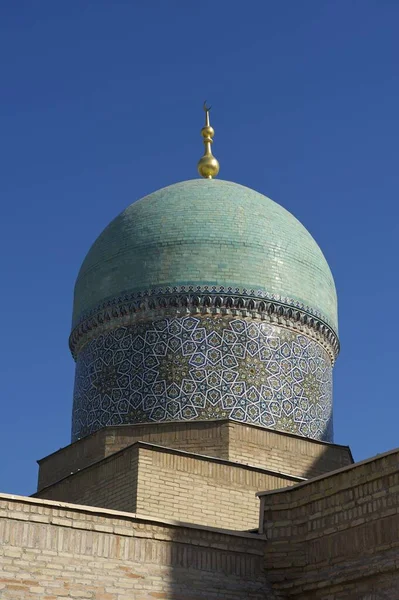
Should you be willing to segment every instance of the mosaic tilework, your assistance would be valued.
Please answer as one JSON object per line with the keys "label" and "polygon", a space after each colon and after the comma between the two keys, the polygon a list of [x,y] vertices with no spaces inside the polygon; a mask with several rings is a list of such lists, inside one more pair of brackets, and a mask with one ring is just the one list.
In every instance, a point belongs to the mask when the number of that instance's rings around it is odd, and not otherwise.
{"label": "mosaic tilework", "polygon": [[165,318],[152,322],[121,327],[107,332],[90,341],[79,354],[76,367],[72,435],[74,441],[107,425],[154,421],[230,419],[278,429],[326,441],[332,441],[332,370],[330,358],[322,346],[307,336],[281,327],[250,319],[189,316],[185,318]]}
{"label": "mosaic tilework", "polygon": [[139,320],[154,320],[154,311],[161,312],[164,317],[181,316],[180,309],[193,315],[210,312],[221,314],[266,319],[270,322],[277,321],[281,317],[290,321],[284,324],[289,327],[294,321],[308,326],[308,332],[325,346],[334,361],[339,351],[339,341],[336,333],[319,312],[292,299],[269,293],[265,290],[214,286],[186,285],[160,288],[133,293],[124,293],[119,296],[105,300],[98,306],[84,314],[70,335],[69,342],[72,353],[75,359],[80,350],[87,342],[87,338],[93,338],[104,330],[104,325],[109,328],[128,324],[128,315],[132,322],[137,315]]}
{"label": "mosaic tilework", "polygon": [[239,298],[258,301],[268,301],[277,303],[302,310],[307,313],[328,324],[328,319],[317,310],[291,298],[281,296],[277,294],[272,294],[262,289],[238,288],[210,285],[189,285],[167,286],[134,292],[126,292],[122,293],[117,297],[106,299],[92,309],[79,316],[78,323],[84,321],[93,316],[102,310],[111,309],[121,304],[132,303],[140,304],[145,302],[149,303],[169,297],[179,295],[189,298],[199,295],[210,295],[210,303],[212,298],[225,296],[229,298]]}

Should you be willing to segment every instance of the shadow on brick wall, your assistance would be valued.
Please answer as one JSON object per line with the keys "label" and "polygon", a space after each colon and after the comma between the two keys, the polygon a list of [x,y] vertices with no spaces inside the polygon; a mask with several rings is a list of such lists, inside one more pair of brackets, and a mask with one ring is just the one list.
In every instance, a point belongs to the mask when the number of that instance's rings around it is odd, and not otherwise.
{"label": "shadow on brick wall", "polygon": [[172,544],[173,563],[170,572],[170,586],[165,600],[218,600],[222,598],[230,600],[277,600],[265,573],[264,552],[265,540],[255,534],[240,537],[232,534],[216,533],[209,533],[208,539],[203,533],[193,531],[188,537],[186,532],[176,530]]}

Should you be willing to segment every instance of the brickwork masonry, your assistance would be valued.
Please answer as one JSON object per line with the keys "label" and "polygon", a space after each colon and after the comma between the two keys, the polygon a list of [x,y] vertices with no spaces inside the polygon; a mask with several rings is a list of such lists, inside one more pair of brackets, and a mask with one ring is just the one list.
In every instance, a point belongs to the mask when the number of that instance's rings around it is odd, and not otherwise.
{"label": "brickwork masonry", "polygon": [[321,442],[286,433],[227,420],[203,422],[186,422],[142,424],[121,426],[109,426],[66,447],[40,460],[38,490],[53,484],[71,473],[82,469],[136,442],[141,441],[208,456],[232,461],[304,478],[314,477],[353,463],[349,447]]}
{"label": "brickwork masonry", "polygon": [[137,511],[160,518],[177,519],[202,525],[219,526],[239,530],[256,529],[258,521],[259,503],[255,492],[265,489],[275,489],[292,485],[302,479],[296,477],[216,458],[209,457],[141,442],[136,443],[41,490],[34,496],[43,498],[133,512]]}
{"label": "brickwork masonry", "polygon": [[270,569],[271,581],[284,598],[297,598],[311,600],[399,600],[399,448],[389,452],[290,488],[261,494],[261,531],[267,535],[265,568]]}
{"label": "brickwork masonry", "polygon": [[274,600],[274,596],[263,572],[263,555],[264,539],[260,536],[195,526],[125,513],[8,495],[0,495],[0,596],[2,600],[200,600],[245,600]]}

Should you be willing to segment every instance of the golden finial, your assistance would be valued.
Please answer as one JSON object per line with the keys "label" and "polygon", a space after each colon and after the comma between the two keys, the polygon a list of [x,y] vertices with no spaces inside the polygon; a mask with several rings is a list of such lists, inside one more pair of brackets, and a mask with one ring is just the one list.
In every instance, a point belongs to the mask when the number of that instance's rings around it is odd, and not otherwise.
{"label": "golden finial", "polygon": [[212,155],[211,146],[213,142],[214,130],[210,124],[209,114],[211,107],[207,107],[205,100],[203,107],[205,114],[205,125],[201,131],[205,148],[204,154],[198,163],[198,171],[201,176],[205,178],[211,179],[219,174],[219,161]]}

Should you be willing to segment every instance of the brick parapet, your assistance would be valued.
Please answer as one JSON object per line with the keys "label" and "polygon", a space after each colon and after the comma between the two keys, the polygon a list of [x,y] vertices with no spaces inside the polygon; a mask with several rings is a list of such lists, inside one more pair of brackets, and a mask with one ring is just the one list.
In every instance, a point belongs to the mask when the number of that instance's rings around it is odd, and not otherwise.
{"label": "brick parapet", "polygon": [[228,423],[229,439],[229,459],[243,463],[266,467],[278,471],[308,479],[353,463],[353,458],[349,447],[332,444],[295,435],[255,426],[239,424],[231,421]]}
{"label": "brick parapet", "polygon": [[228,459],[227,421],[211,421],[209,422],[174,422],[112,426],[106,427],[61,449],[38,461],[39,469],[38,490],[58,481],[71,473],[84,468],[138,441],[160,444],[173,448],[205,454],[215,457]]}
{"label": "brick parapet", "polygon": [[264,483],[270,490],[295,483],[296,478],[279,474],[266,470],[219,459],[206,458],[184,452],[140,444],[138,495],[138,510],[151,510],[151,514],[158,514],[161,509],[164,514],[203,524],[219,525],[239,530],[256,528],[259,503],[255,493]]}
{"label": "brick parapet", "polygon": [[167,518],[177,518],[205,525],[220,525],[233,529],[255,529],[258,521],[259,502],[255,494],[262,488],[274,489],[295,483],[301,479],[290,475],[284,475],[260,468],[141,442],[136,443],[38,492],[35,496],[45,498],[129,511],[138,511]]}
{"label": "brick parapet", "polygon": [[389,572],[392,590],[399,589],[399,565],[397,559],[399,551],[399,449],[284,490],[261,493],[261,530],[267,535],[266,556],[266,568],[273,566],[271,578],[276,587],[289,597],[302,598],[305,590],[310,598],[326,598],[333,600],[340,598],[353,598],[350,594],[361,585],[366,589],[374,589],[372,580],[368,588],[364,580],[381,577],[382,572]]}
{"label": "brick parapet", "polygon": [[[263,554],[264,540],[261,536],[187,524],[121,512],[8,495],[0,495],[0,596],[5,600],[15,598],[57,600],[74,598],[104,600],[149,600],[174,598],[191,600],[220,598],[220,590],[224,590],[224,598],[234,600],[248,598],[259,600],[265,598],[265,590],[270,589],[263,572]],[[274,598],[271,591],[267,598]]]}
{"label": "brick parapet", "polygon": [[56,482],[73,472],[80,470],[138,441],[142,441],[255,466],[300,477],[309,478],[354,462],[348,447],[325,443],[286,433],[226,420],[218,421],[159,423],[107,427],[68,446],[40,460],[38,490]]}

